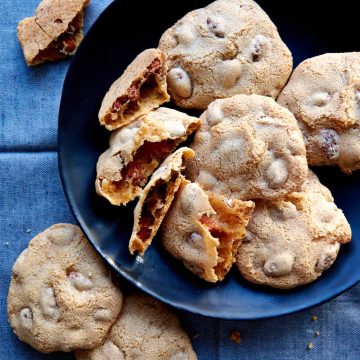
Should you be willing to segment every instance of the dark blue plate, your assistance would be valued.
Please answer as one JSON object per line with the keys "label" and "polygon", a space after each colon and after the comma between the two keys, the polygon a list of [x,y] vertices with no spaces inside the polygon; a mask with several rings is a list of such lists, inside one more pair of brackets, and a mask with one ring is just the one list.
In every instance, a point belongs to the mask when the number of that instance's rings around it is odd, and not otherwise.
{"label": "dark blue plate", "polygon": [[[65,81],[60,108],[58,141],[60,173],[65,193],[72,211],[86,235],[97,250],[119,274],[137,286],[160,300],[182,309],[209,316],[227,319],[256,319],[276,316],[299,311],[326,301],[338,295],[360,281],[360,223],[360,173],[350,176],[345,176],[335,169],[316,169],[321,181],[331,189],[338,205],[343,208],[353,230],[353,241],[342,248],[335,265],[316,282],[291,291],[278,291],[254,286],[241,279],[234,268],[224,282],[214,285],[208,284],[194,276],[163,250],[156,238],[142,261],[128,253],[128,241],[132,227],[132,205],[125,207],[113,207],[105,200],[97,196],[94,189],[95,167],[99,155],[107,148],[109,133],[98,124],[97,113],[104,95],[111,84],[138,53],[147,48],[156,47],[161,33],[191,9],[206,5],[209,1],[149,1],[143,2],[118,0],[113,2],[98,19],[82,43],[72,62]],[[281,35],[292,51],[296,64],[308,57],[327,52],[356,50],[352,42],[357,22],[348,16],[356,16],[357,12],[354,5],[331,7],[330,3],[326,1],[327,15],[310,7],[311,2],[276,2],[268,0],[259,2],[277,25]],[[348,18],[344,26],[334,26],[345,14]]]}

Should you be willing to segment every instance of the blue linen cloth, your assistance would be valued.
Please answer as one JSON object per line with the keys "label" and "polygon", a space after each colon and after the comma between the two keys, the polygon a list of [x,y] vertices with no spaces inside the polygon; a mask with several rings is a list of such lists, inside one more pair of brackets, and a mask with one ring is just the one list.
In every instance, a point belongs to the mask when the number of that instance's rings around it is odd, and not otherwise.
{"label": "blue linen cloth", "polygon": [[[33,14],[39,0],[1,0],[0,5],[0,271],[0,333],[1,337],[0,360],[27,359],[73,359],[73,354],[41,354],[18,340],[7,323],[6,301],[12,266],[17,257],[34,235],[57,222],[75,222],[68,207],[62,191],[58,173],[56,148],[57,114],[63,80],[68,66],[68,60],[31,69],[26,66],[16,36],[17,23],[22,18]],[[247,359],[251,360],[342,359],[360,360],[360,315],[359,311],[360,295],[360,285],[321,307],[301,313],[270,320],[240,322],[215,320],[179,311],[181,322],[193,340],[193,346],[200,360],[224,360]],[[86,14],[85,32],[103,9],[109,4],[111,0],[92,0]],[[239,330],[241,334],[241,344],[233,343],[228,337],[233,330]],[[309,342],[313,343],[314,349],[306,349]],[[310,320],[313,315],[319,318],[315,321]],[[315,331],[320,331],[320,336],[316,336]]]}

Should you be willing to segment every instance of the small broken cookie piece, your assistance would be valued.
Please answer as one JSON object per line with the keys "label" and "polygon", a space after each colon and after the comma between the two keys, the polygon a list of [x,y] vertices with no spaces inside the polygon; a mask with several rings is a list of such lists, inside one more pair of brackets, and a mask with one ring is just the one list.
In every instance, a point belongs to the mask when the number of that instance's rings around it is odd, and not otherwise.
{"label": "small broken cookie piece", "polygon": [[76,350],[75,355],[77,360],[103,360],[107,359],[116,360],[134,359],[143,360],[197,360],[197,357],[192,347],[189,337],[182,328],[176,316],[167,306],[148,296],[143,294],[132,294],[125,297],[124,301],[124,305],[120,315],[101,345],[91,350]]}
{"label": "small broken cookie piece", "polygon": [[113,83],[104,98],[98,115],[100,124],[105,126],[109,130],[114,130],[123,126],[135,120],[140,116],[148,113],[157,108],[164,103],[171,100],[167,92],[165,56],[161,50],[155,49],[147,49],[138,55],[119,78]]}
{"label": "small broken cookie piece", "polygon": [[68,1],[62,0],[43,0],[39,5],[34,16],[26,18],[19,22],[18,29],[18,37],[23,50],[26,63],[30,66],[37,65],[47,61],[53,61],[61,59],[73,54],[79,45],[83,37],[82,29],[83,25],[84,7],[89,3],[89,0],[72,0]]}
{"label": "small broken cookie piece", "polygon": [[134,225],[132,235],[129,244],[130,253],[132,254],[136,251],[143,255],[151,243],[158,230],[172,202],[181,182],[181,173],[184,168],[184,160],[193,158],[195,154],[193,150],[185,147],[179,149],[167,158],[155,172],[146,186],[134,210]]}
{"label": "small broken cookie piece", "polygon": [[200,126],[200,120],[175,110],[166,108],[160,108],[140,117],[137,121],[115,131],[110,138],[110,148],[100,156],[97,165],[97,169],[96,190],[98,194],[109,200],[112,205],[124,205],[141,195],[143,188],[154,171],[177,147],[182,142]]}
{"label": "small broken cookie piece", "polygon": [[211,282],[215,282],[223,280],[233,264],[239,246],[245,235],[245,229],[254,208],[254,203],[250,201],[230,200],[212,193],[203,191],[198,184],[183,179],[174,201],[163,222],[162,229],[162,243],[166,250],[176,258],[182,260],[186,268],[205,280]]}
{"label": "small broken cookie piece", "polygon": [[87,240],[78,227],[70,224],[56,224],[34,237],[26,248],[14,263],[8,297],[8,319],[13,330],[20,339],[39,351],[45,353],[57,351],[72,351],[76,349],[90,349],[99,346],[120,313],[123,297],[121,291],[113,284],[110,273],[106,268],[102,260]]}
{"label": "small broken cookie piece", "polygon": [[237,266],[243,277],[253,283],[284,289],[293,288],[314,281],[326,270],[332,265],[336,258],[341,245],[351,241],[351,229],[342,211],[335,205],[329,190],[321,184],[315,174],[310,171],[302,191],[288,195],[284,198],[271,201],[257,201],[253,215],[247,228],[247,240],[240,245],[237,257]]}

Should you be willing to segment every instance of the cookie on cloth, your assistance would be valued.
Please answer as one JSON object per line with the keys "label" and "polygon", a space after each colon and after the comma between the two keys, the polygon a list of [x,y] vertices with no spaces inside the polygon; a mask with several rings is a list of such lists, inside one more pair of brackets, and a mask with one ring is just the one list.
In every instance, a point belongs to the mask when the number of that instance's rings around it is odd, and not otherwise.
{"label": "cookie on cloth", "polygon": [[89,0],[42,0],[38,7],[34,16],[26,18],[19,22],[18,27],[18,37],[23,50],[26,63],[30,66],[37,65],[46,61],[53,61],[61,59],[73,54],[79,45],[83,37],[82,29],[83,25],[84,7],[89,3]]}
{"label": "cookie on cloth", "polygon": [[214,99],[231,97],[236,94],[250,94],[255,93],[276,98],[290,76],[292,69],[292,56],[289,50],[280,38],[276,27],[265,12],[253,0],[218,0],[203,8],[195,10],[187,14],[163,34],[158,47],[165,52],[168,69],[167,81],[169,93],[179,107],[205,109]]}
{"label": "cookie on cloth", "polygon": [[187,335],[181,327],[177,318],[165,305],[148,296],[141,294],[133,294],[125,297],[124,302],[124,306],[118,319],[111,329],[104,342],[97,348],[93,350],[80,350],[75,352],[76,360],[103,360],[107,359],[116,360],[134,359],[141,360],[196,360],[197,358],[190,341]]}
{"label": "cookie on cloth", "polygon": [[92,349],[100,344],[121,311],[123,296],[119,289],[113,285],[110,274],[101,259],[89,243],[77,226],[66,224],[56,224],[36,236],[31,240],[27,249],[23,251],[14,264],[8,298],[8,316],[11,327],[19,338],[41,352],[70,351],[77,349]]}
{"label": "cookie on cloth", "polygon": [[246,200],[261,198],[266,199],[273,199],[301,189],[301,185],[305,181],[308,169],[304,142],[296,120],[288,110],[278,105],[272,98],[256,95],[236,95],[230,98],[218,100],[209,105],[208,109],[201,115],[202,123],[191,147],[196,153],[196,157],[187,164],[186,173],[190,180],[198,182],[205,190],[209,190],[227,197]]}
{"label": "cookie on cloth", "polygon": [[278,103],[288,108],[297,118],[305,140],[309,165],[336,165],[345,173],[350,174],[354,171],[360,169],[360,51],[352,53],[330,53],[308,59],[301,63],[294,71],[288,83],[279,96]]}
{"label": "cookie on cloth", "polygon": [[198,118],[192,117],[178,111],[162,107],[141,117],[134,122],[113,132],[110,138],[110,148],[100,156],[97,165],[96,191],[100,195],[109,200],[112,205],[124,205],[140,196],[148,178],[167,156],[171,154],[181,142],[185,141],[187,137],[199,127],[200,121]]}
{"label": "cookie on cloth", "polygon": [[193,150],[184,147],[179,149],[168,157],[154,173],[145,188],[134,210],[134,223],[133,230],[129,244],[130,253],[132,254],[136,251],[143,255],[150,245],[160,226],[169,208],[180,185],[182,176],[181,174],[184,167],[184,160],[193,158],[195,154]]}
{"label": "cookie on cloth", "polygon": [[237,258],[237,266],[242,275],[251,282],[282,289],[293,288],[313,281],[332,265],[336,258],[341,244],[351,241],[351,229],[342,211],[338,209],[329,190],[321,184],[315,174],[310,171],[302,192],[290,194],[281,200],[267,201],[261,201],[257,203],[252,217],[247,228],[247,236],[240,246]]}
{"label": "cookie on cloth", "polygon": [[166,81],[166,66],[164,53],[158,49],[147,49],[138,55],[119,78],[113,83],[104,98],[98,115],[100,124],[105,126],[109,130],[114,130],[133,121],[139,117],[157,108],[164,103],[170,100],[167,90]]}
{"label": "cookie on cloth", "polygon": [[255,204],[250,201],[230,200],[212,193],[207,193],[197,184],[182,178],[182,182],[173,202],[163,222],[162,229],[162,243],[166,250],[176,258],[182,260],[185,267],[198,276],[209,282],[214,282],[223,280],[234,262],[238,247],[245,235],[245,228],[251,216]]}

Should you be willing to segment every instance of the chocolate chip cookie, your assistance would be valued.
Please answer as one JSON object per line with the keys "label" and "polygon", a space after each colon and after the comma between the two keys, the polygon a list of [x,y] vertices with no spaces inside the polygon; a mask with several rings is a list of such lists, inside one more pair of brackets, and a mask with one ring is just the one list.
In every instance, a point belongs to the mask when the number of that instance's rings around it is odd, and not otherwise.
{"label": "chocolate chip cookie", "polygon": [[76,360],[103,360],[107,359],[116,360],[134,359],[141,360],[196,360],[197,358],[187,334],[183,331],[176,316],[163,304],[145,295],[139,294],[134,294],[125,297],[123,309],[118,319],[111,329],[104,342],[99,347],[89,351],[83,350],[76,351]]}
{"label": "chocolate chip cookie", "polygon": [[99,346],[117,317],[122,307],[122,293],[113,285],[109,272],[98,255],[77,226],[66,224],[58,224],[52,226],[32,239],[28,247],[18,258],[14,265],[8,297],[8,316],[11,327],[19,338],[41,352],[68,351],[81,348],[90,349]]}
{"label": "chocolate chip cookie", "polygon": [[304,142],[296,120],[288,110],[278,105],[273,99],[258,95],[236,95],[230,98],[218,100],[209,105],[208,109],[201,115],[202,124],[195,136],[194,142],[190,147],[195,151],[196,157],[187,164],[186,173],[190,180],[198,182],[205,190],[209,190],[227,197],[246,200],[257,199],[274,199],[300,189],[306,178],[308,169]]}
{"label": "chocolate chip cookie", "polygon": [[183,262],[185,267],[198,276],[209,282],[214,282],[223,280],[233,264],[237,250],[245,234],[245,228],[253,211],[254,203],[250,201],[230,200],[212,193],[207,193],[197,184],[182,178],[182,182],[171,207],[164,220],[162,228],[162,243],[166,250],[175,257]]}
{"label": "chocolate chip cookie", "polygon": [[313,281],[332,265],[336,258],[341,244],[349,242],[351,238],[351,229],[343,213],[335,204],[329,190],[319,182],[315,174],[310,171],[308,178],[302,191],[288,195],[282,199],[271,201],[261,201],[256,203],[255,210],[247,228],[246,238],[240,246],[237,258],[237,266],[243,276],[251,282],[284,289],[296,287]]}
{"label": "chocolate chip cookie", "polygon": [[157,108],[164,103],[170,100],[167,90],[166,81],[166,67],[164,54],[161,50],[155,49],[147,49],[138,55],[119,78],[113,83],[104,98],[98,115],[100,124],[105,126],[109,130],[114,130],[133,121],[139,117]]}
{"label": "chocolate chip cookie", "polygon": [[288,83],[279,96],[278,102],[289,109],[296,117],[304,136],[309,165],[336,165],[344,172],[349,174],[360,168],[360,52],[355,53],[335,53],[321,55],[304,61],[296,68]]}
{"label": "chocolate chip cookie", "polygon": [[182,176],[181,174],[184,167],[184,160],[193,158],[195,154],[191,149],[185,147],[179,149],[168,157],[154,173],[145,188],[134,210],[134,223],[133,230],[129,244],[129,249],[132,254],[136,251],[143,255],[150,245],[160,226],[169,208],[180,185]]}
{"label": "chocolate chip cookie", "polygon": [[160,39],[159,48],[165,52],[168,66],[167,80],[169,93],[179,107],[205,109],[214,99],[225,98],[238,94],[257,94],[276,97],[284,86],[292,70],[292,57],[290,51],[282,41],[275,26],[265,12],[253,0],[218,0],[203,8],[190,12],[164,33]]}
{"label": "chocolate chip cookie", "polygon": [[23,50],[26,63],[30,66],[37,65],[46,61],[53,61],[64,58],[74,53],[83,38],[82,30],[83,26],[84,7],[89,3],[89,0],[43,0],[39,5],[34,16],[26,18],[19,22],[18,29],[18,37]]}
{"label": "chocolate chip cookie", "polygon": [[143,188],[154,171],[162,162],[169,155],[175,150],[177,146],[199,127],[200,123],[199,119],[175,110],[166,108],[160,108],[140,117],[140,118],[134,122],[113,132],[110,138],[110,148],[100,156],[97,165],[97,176],[95,185],[97,193],[107,199],[114,205],[124,205],[141,195]]}

